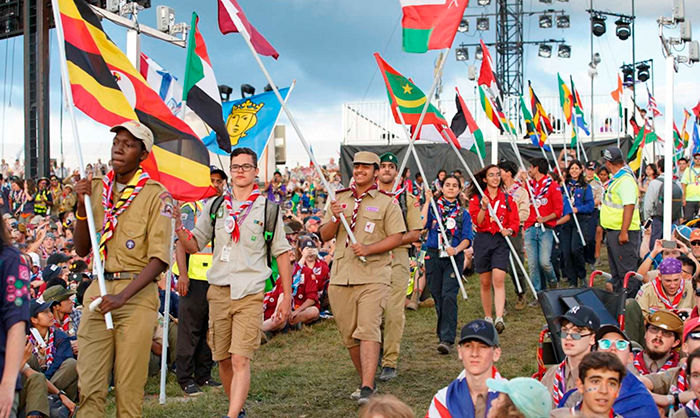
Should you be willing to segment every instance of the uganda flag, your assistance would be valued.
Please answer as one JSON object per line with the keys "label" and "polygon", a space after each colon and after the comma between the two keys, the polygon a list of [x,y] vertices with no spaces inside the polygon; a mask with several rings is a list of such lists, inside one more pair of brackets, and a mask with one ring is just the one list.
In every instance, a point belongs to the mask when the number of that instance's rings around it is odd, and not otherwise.
{"label": "uganda flag", "polygon": [[[386,85],[388,95],[395,121],[400,124],[399,112],[401,113],[406,124],[412,126],[418,125],[419,118],[427,101],[425,94],[412,82],[406,78],[393,68],[381,58],[379,54],[374,54]],[[423,125],[448,125],[442,114],[430,103],[423,121]]]}
{"label": "uganda flag", "polygon": [[61,23],[63,28],[68,73],[75,106],[97,122],[112,126],[131,120],[138,120],[153,131],[155,144],[148,159],[141,164],[151,177],[165,186],[175,199],[185,201],[196,201],[216,194],[210,183],[209,155],[205,146],[186,123],[175,116],[120,50],[105,33],[98,18],[87,3],[83,0],[58,0]]}

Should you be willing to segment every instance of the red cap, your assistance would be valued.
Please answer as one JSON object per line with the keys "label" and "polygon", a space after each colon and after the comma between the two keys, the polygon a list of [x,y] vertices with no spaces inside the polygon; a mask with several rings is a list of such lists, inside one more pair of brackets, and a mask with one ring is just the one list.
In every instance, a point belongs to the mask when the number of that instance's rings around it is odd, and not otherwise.
{"label": "red cap", "polygon": [[700,240],[700,228],[697,228],[693,230],[690,235],[689,240],[691,242],[698,240]]}
{"label": "red cap", "polygon": [[681,341],[685,342],[688,334],[689,334],[695,330],[700,327],[700,317],[696,317],[686,321],[683,330],[683,340]]}

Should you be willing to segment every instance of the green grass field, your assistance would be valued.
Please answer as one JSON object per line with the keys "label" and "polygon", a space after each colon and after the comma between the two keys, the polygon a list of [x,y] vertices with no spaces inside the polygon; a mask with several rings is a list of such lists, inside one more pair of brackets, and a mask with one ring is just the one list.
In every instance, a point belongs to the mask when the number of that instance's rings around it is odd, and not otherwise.
{"label": "green grass field", "polygon": [[[341,339],[333,320],[327,320],[299,331],[277,335],[257,352],[252,367],[252,384],[246,407],[249,417],[356,417],[358,412],[357,404],[348,397],[357,388],[359,381],[346,349],[341,344]],[[435,334],[436,318],[434,307],[425,307],[415,311],[406,311],[406,324],[398,368],[399,378],[389,383],[378,382],[379,393],[394,395],[412,407],[417,417],[423,417],[435,392],[445,386],[459,374],[462,368],[456,352],[446,356],[439,355],[436,350],[438,342]],[[503,355],[496,366],[504,377],[531,376],[536,370],[536,353],[538,336],[545,322],[539,307],[527,307],[522,312],[514,309],[515,296],[512,282],[508,278],[506,284],[508,299],[506,322],[507,328],[500,338]],[[228,402],[222,391],[206,389],[205,394],[194,399],[184,398],[173,374],[168,375],[166,406],[158,403],[159,383],[157,378],[150,378],[146,387],[147,397],[144,406],[144,417],[192,418],[220,418],[226,414]],[[459,327],[483,315],[479,295],[478,276],[468,277],[467,289],[469,300],[459,300]],[[108,417],[115,416],[114,403],[110,401]]]}

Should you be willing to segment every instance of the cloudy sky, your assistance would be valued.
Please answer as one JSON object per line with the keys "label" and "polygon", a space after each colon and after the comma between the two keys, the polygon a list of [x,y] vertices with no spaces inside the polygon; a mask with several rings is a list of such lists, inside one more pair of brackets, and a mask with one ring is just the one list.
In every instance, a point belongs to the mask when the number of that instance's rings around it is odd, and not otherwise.
{"label": "cloudy sky", "polygon": [[[278,86],[286,86],[296,79],[297,85],[288,103],[319,160],[337,157],[341,139],[341,107],[343,103],[386,100],[385,89],[372,54],[379,51],[387,61],[427,92],[430,88],[437,51],[420,54],[408,54],[401,51],[400,5],[398,0],[238,0],[250,20],[280,53],[280,59],[262,58]],[[590,59],[590,34],[587,10],[592,0],[574,0],[546,5],[536,0],[524,0],[524,11],[564,10],[571,15],[571,30],[539,29],[537,17],[524,18],[525,40],[564,39],[572,46],[572,59],[538,58],[536,46],[525,46],[525,80],[532,80],[540,97],[557,95],[556,72],[573,76],[583,96],[590,90],[586,67]],[[221,35],[216,24],[216,1],[171,0],[167,4],[175,9],[177,22],[189,22],[193,11],[200,15],[200,25],[219,83],[231,85],[237,98],[240,84],[250,83],[260,91],[267,83],[241,37],[235,34]],[[0,136],[3,156],[11,159],[20,151],[23,138],[22,83],[22,38],[0,41],[0,54],[7,54],[7,70],[0,65],[5,101],[1,109],[3,125]],[[636,0],[636,60],[653,59],[655,64],[655,95],[663,113],[665,108],[665,74],[656,18],[670,14],[672,0]],[[607,93],[616,86],[616,73],[621,65],[632,61],[631,40],[621,41],[614,35],[614,18],[608,18],[608,32],[602,37],[594,39],[594,50],[602,55],[595,91]],[[60,156],[60,79],[55,30],[51,32],[51,110],[52,156]],[[144,36],[141,50],[179,77],[184,77],[185,50]],[[683,107],[692,108],[700,97],[700,70],[682,66],[676,77],[676,120],[680,123]],[[86,160],[108,157],[109,134],[106,128],[94,123],[78,112],[79,124]],[[448,97],[457,85],[462,92],[473,92],[474,82],[467,80],[467,63],[455,61],[453,51],[445,67],[443,96]],[[482,38],[488,43],[495,41],[495,21],[491,17],[491,32],[476,32],[473,18],[469,34],[457,34],[455,43],[473,43]],[[633,0],[607,1],[593,0],[593,8],[631,15]],[[289,127],[287,137],[289,165],[309,161]],[[63,145],[67,166],[75,165],[75,150],[66,113],[63,125]],[[104,26],[114,41],[123,49],[126,41],[125,30],[105,21]],[[140,15],[140,22],[155,27],[155,10],[160,1],[153,1],[153,7]],[[686,0],[687,16],[700,16],[700,0]],[[493,13],[494,6],[480,7],[472,0],[466,14]],[[637,101],[640,106],[646,107],[646,94],[640,94]],[[700,39],[700,33],[695,29],[693,38]],[[469,58],[475,58],[472,47]]]}

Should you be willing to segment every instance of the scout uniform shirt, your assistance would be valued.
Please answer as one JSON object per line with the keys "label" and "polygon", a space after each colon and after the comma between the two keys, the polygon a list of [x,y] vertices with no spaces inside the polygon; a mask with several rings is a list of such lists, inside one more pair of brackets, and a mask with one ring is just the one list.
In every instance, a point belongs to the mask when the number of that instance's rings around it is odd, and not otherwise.
{"label": "scout uniform shirt", "polygon": [[[354,253],[350,245],[346,245],[347,235],[345,228],[340,223],[336,238],[336,247],[331,274],[331,285],[355,285],[375,283],[383,283],[389,285],[391,281],[391,265],[390,252],[366,256],[367,262],[363,263]],[[357,242],[367,245],[376,243],[391,235],[406,232],[403,216],[397,200],[375,189],[369,191],[362,201],[358,210],[354,232]],[[336,198],[342,209],[343,213],[349,224],[352,217],[355,201],[352,192],[348,189],[337,192]],[[329,209],[324,216],[323,224],[330,222],[333,215]]]}
{"label": "scout uniform shirt", "polygon": [[[153,180],[149,179],[127,209],[119,215],[114,235],[106,244],[107,256],[104,262],[104,271],[109,273],[128,272],[139,274],[146,266],[152,258],[156,258],[170,265],[170,253],[168,243],[171,239],[171,221],[173,212],[172,197],[163,185]],[[92,183],[92,208],[96,223],[102,224],[105,210],[102,203],[103,182],[101,178],[93,178]],[[114,184],[114,196],[115,202],[120,196],[124,185]]]}
{"label": "scout uniform shirt", "polygon": [[[642,285],[635,298],[639,305],[645,315],[658,310],[668,310],[657,294],[653,286],[656,279]],[[679,310],[684,309],[693,309],[695,305],[695,298],[693,294],[692,280],[685,280],[680,301],[678,303],[674,308]],[[670,297],[671,300],[676,296],[674,295]]]}
{"label": "scout uniform shirt", "polygon": [[[266,196],[260,195],[248,209],[241,213],[238,220],[240,231],[240,236],[238,242],[233,242],[231,233],[226,232],[224,225],[228,213],[223,201],[215,215],[215,241],[213,247],[213,265],[207,272],[207,278],[210,285],[223,286],[230,286],[230,295],[232,300],[240,299],[248,295],[264,292],[266,281],[273,272],[267,264],[267,257],[264,236],[265,204]],[[197,219],[195,227],[192,232],[197,241],[200,252],[211,241],[213,230],[210,216],[212,205],[218,199],[210,199],[206,204],[202,212],[205,216],[201,216]],[[276,258],[291,249],[284,232],[284,225],[280,210],[278,217],[271,247],[271,257]],[[234,212],[243,204],[234,197],[232,201],[232,208]]]}
{"label": "scout uniform shirt", "polygon": [[[397,197],[397,201],[405,196],[406,213],[405,213],[404,221],[407,231],[419,230],[423,230],[423,224],[421,216],[420,204],[415,196],[411,194],[405,189],[401,196]],[[412,245],[410,243],[396,247],[409,249]],[[401,206],[400,201],[398,206]],[[358,220],[359,218],[359,211],[358,213]]]}
{"label": "scout uniform shirt", "polygon": [[[578,368],[573,368],[570,366],[568,357],[564,361],[565,366],[564,371],[564,384],[561,390],[561,395],[562,397],[571,390],[576,388],[576,382],[579,376],[579,372]],[[560,365],[554,365],[547,370],[541,381],[542,384],[549,390],[553,400],[553,408],[559,406],[554,403],[554,399],[556,379],[555,377],[559,370]]]}

